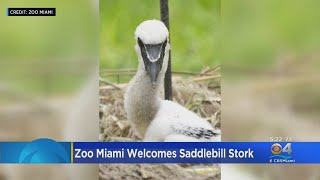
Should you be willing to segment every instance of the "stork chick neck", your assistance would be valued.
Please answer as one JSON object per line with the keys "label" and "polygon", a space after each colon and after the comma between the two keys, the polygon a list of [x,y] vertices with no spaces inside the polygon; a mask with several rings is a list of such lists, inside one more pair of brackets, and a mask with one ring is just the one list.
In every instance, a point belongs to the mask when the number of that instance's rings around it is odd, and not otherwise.
{"label": "stork chick neck", "polygon": [[161,83],[163,80],[163,76],[161,72],[159,75],[158,80],[155,86],[152,83],[144,68],[140,64],[138,70],[138,71],[130,83],[127,92],[127,106],[129,107],[128,118],[133,122],[133,126],[140,137],[144,137],[146,130],[150,123],[153,119],[158,111],[160,107],[160,99],[158,96],[160,89]]}

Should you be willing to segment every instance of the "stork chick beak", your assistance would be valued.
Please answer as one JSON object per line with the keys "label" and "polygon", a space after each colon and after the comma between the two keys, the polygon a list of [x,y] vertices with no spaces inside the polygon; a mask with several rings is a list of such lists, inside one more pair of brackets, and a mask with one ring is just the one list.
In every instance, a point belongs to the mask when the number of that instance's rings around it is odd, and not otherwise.
{"label": "stork chick beak", "polygon": [[148,64],[147,68],[147,72],[151,79],[151,81],[153,89],[155,89],[157,82],[157,78],[159,74],[160,68],[159,69],[159,64],[156,62],[150,62],[152,63]]}
{"label": "stork chick beak", "polygon": [[146,44],[145,46],[145,50],[146,56],[143,57],[145,66],[148,74],[151,80],[152,85],[153,89],[155,89],[157,84],[157,81],[159,73],[161,70],[162,63],[163,61],[163,57],[161,57],[162,49],[162,44],[154,44],[156,45],[150,44]]}
{"label": "stork chick beak", "polygon": [[145,66],[145,70],[147,71],[147,74],[150,78],[153,89],[155,89],[157,85],[157,82],[158,76],[162,68],[163,60],[164,58],[165,48],[167,44],[167,40],[166,39],[163,43],[157,44],[145,44],[140,40],[142,39],[138,38],[137,41],[141,51],[141,55]]}

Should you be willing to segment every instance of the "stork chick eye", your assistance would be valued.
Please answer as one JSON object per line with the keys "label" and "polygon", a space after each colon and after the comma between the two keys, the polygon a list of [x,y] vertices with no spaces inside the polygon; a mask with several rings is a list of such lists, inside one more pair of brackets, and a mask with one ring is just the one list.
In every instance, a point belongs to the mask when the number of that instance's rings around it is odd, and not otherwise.
{"label": "stork chick eye", "polygon": [[144,47],[144,43],[142,42],[140,38],[138,38],[137,43],[138,41],[138,45],[141,47],[139,48]]}

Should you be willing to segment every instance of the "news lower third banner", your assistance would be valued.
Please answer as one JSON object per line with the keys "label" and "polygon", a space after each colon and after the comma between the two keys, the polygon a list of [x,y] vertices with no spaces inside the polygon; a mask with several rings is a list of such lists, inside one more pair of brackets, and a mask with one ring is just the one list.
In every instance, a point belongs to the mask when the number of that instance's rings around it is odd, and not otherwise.
{"label": "news lower third banner", "polygon": [[0,142],[0,163],[40,164],[61,163],[227,163],[231,164],[236,163],[261,163],[268,164],[272,163],[313,164],[320,164],[320,142],[203,142],[199,143],[185,142],[59,142],[49,139],[38,139],[31,142]]}

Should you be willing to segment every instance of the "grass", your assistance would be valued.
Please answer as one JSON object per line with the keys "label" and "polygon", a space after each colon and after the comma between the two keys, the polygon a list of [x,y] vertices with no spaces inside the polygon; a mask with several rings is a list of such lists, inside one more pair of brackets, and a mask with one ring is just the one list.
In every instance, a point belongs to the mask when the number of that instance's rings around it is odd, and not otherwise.
{"label": "grass", "polygon": [[[170,29],[172,56],[172,70],[185,70],[198,71],[207,66],[212,66],[220,64],[219,51],[219,41],[218,37],[219,29],[220,0],[208,0],[192,1],[177,0],[173,1],[169,1],[170,21]],[[100,69],[119,69],[136,68],[138,62],[133,48],[135,43],[134,36],[135,29],[142,21],[150,19],[160,19],[160,12],[159,1],[122,0],[109,0],[105,1],[100,1]]]}

